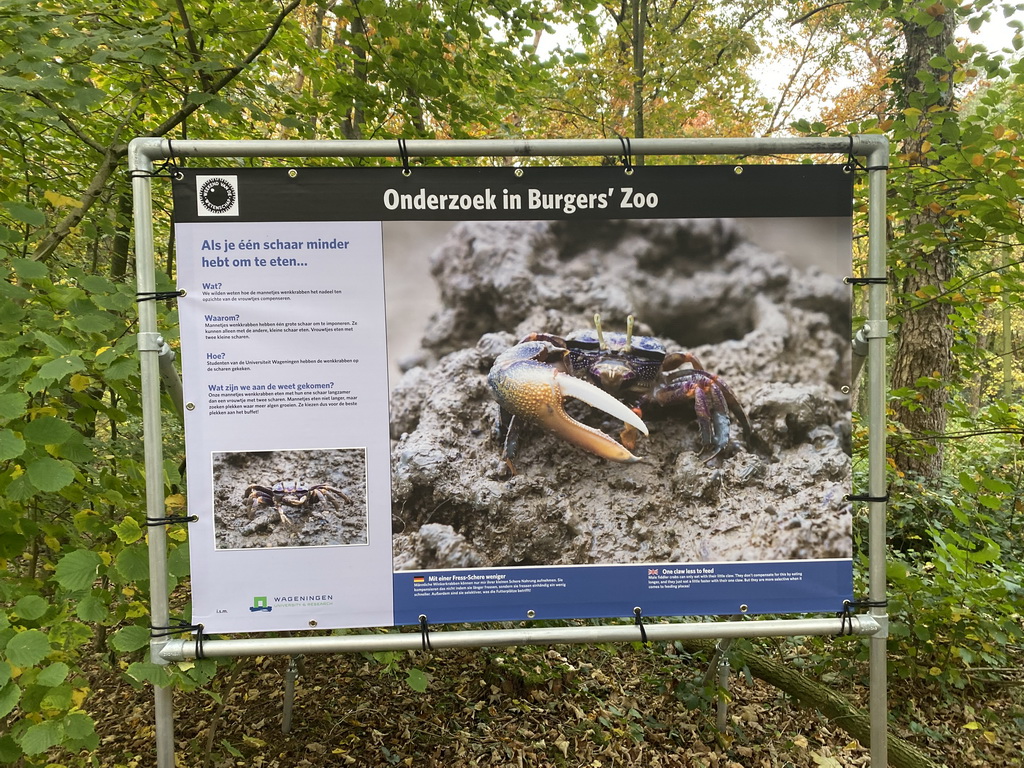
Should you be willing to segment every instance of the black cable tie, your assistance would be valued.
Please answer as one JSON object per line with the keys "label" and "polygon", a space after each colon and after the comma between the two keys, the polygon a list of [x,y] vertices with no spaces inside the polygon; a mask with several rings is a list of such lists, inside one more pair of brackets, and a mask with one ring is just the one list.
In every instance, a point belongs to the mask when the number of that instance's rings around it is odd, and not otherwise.
{"label": "black cable tie", "polygon": [[169,525],[173,524],[197,522],[199,519],[198,515],[178,515],[180,516],[148,517],[145,518],[147,527],[154,527],[162,525]]}
{"label": "black cable tie", "polygon": [[430,630],[427,622],[427,618],[424,613],[419,616],[422,651],[432,650],[432,644],[430,640]]}
{"label": "black cable tie", "polygon": [[887,608],[888,600],[843,600],[843,609],[836,614],[841,620],[839,636],[849,635],[853,635],[853,625],[854,609],[859,608]]}
{"label": "black cable tie", "polygon": [[206,658],[204,649],[205,635],[203,631],[204,627],[202,624],[197,625],[195,653],[195,657],[197,660]]}
{"label": "black cable tie", "polygon": [[190,624],[180,620],[177,624],[162,626],[150,625],[150,632],[152,638],[166,637],[177,634],[188,632],[197,631],[201,632],[203,628],[203,624]]}
{"label": "black cable tie", "polygon": [[630,139],[627,137],[619,137],[620,143],[622,145],[623,153],[621,160],[624,166],[626,175],[632,175],[634,171],[634,166],[632,156]]}
{"label": "black cable tie", "polygon": [[644,623],[642,619],[642,608],[638,606],[633,609],[635,625],[640,629],[641,641],[644,645],[649,645],[649,642]]}
{"label": "black cable tie", "polygon": [[888,171],[890,166],[886,165],[869,166],[864,169],[869,172],[876,171]]}
{"label": "black cable tie", "polygon": [[841,620],[840,629],[838,635],[845,636],[853,634],[853,622],[852,601],[844,600],[842,610],[836,614]]}
{"label": "black cable tie", "polygon": [[868,494],[849,494],[845,496],[845,501],[860,502],[888,502],[890,495],[887,491],[884,496],[872,496]]}
{"label": "black cable tie", "polygon": [[886,285],[890,282],[887,277],[855,277],[847,276],[843,278],[844,283],[850,285],[873,285],[877,284]]}
{"label": "black cable tie", "polygon": [[402,174],[407,177],[412,174],[412,170],[410,166],[410,160],[407,145],[407,141],[403,138],[398,139],[399,151],[402,163]]}
{"label": "black cable tie", "polygon": [[854,137],[851,133],[848,137],[849,139],[849,146],[847,160],[843,167],[844,172],[849,173],[855,170],[859,167],[862,167],[854,154]]}
{"label": "black cable tie", "polygon": [[136,301],[141,302],[151,300],[166,300],[175,299],[185,295],[185,290],[177,290],[175,291],[163,291],[141,292],[136,293]]}

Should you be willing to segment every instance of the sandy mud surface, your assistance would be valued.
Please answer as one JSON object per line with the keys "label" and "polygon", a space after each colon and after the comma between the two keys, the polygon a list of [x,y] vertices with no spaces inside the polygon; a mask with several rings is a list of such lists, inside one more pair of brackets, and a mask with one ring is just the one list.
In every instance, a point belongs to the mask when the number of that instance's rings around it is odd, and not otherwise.
{"label": "sandy mud surface", "polygon": [[[393,525],[396,569],[600,563],[743,561],[851,557],[849,400],[850,290],[836,274],[801,268],[744,240],[731,221],[467,222],[456,227],[431,259],[443,306],[426,327],[420,352],[408,360],[392,394]],[[644,415],[652,434],[637,444],[638,464],[619,464],[600,459],[534,427],[524,430],[514,476],[509,477],[494,430],[498,409],[485,380],[496,356],[533,331],[562,335],[591,325],[599,312],[607,331],[624,331],[627,314],[636,316],[638,332],[658,338],[670,350],[691,352],[733,388],[757,435],[750,445],[733,423],[733,454],[710,462],[701,456],[698,429],[691,407]],[[621,425],[574,401],[569,410],[575,417],[617,436]],[[245,470],[243,487],[230,490],[232,500],[257,476],[270,481],[293,473]],[[326,474],[299,474],[313,482],[345,483]]]}
{"label": "sandy mud surface", "polygon": [[[361,449],[278,451],[218,453],[213,458],[215,539],[217,549],[358,545],[367,543],[367,521],[365,452]],[[263,493],[261,497],[271,503],[253,506],[247,501],[255,497],[247,490],[255,484],[272,491],[276,483],[307,490],[321,486],[322,498],[310,493],[288,495],[288,499],[308,498],[305,504],[293,506],[282,500],[286,496]],[[282,509],[286,520],[282,520],[278,508]]]}

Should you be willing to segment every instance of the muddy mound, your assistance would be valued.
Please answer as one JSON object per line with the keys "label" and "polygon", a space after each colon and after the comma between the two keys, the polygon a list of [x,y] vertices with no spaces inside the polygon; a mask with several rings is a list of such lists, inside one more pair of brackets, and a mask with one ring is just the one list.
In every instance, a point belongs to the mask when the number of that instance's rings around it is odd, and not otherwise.
{"label": "muddy mound", "polygon": [[[443,306],[425,330],[422,353],[393,389],[392,406],[393,528],[397,569],[487,566],[799,559],[850,557],[849,457],[850,296],[841,279],[817,270],[801,271],[743,239],[728,220],[474,223],[459,225],[432,258]],[[637,333],[655,337],[670,351],[689,351],[734,391],[750,419],[756,438],[748,441],[733,423],[734,450],[712,460],[703,455],[692,406],[644,415],[651,433],[637,444],[638,464],[603,461],[536,428],[525,429],[511,478],[494,431],[498,410],[485,381],[496,356],[533,331],[560,335],[591,326],[597,312],[608,330],[623,331],[627,314],[637,317]],[[570,413],[616,436],[621,425],[607,423],[594,410],[572,401]]]}

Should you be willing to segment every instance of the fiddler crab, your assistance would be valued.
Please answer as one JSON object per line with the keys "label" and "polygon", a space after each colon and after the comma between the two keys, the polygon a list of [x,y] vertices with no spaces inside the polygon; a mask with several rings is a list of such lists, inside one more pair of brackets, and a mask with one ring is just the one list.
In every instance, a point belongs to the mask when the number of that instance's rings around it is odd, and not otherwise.
{"label": "fiddler crab", "polygon": [[351,504],[353,500],[340,489],[326,484],[318,484],[305,488],[293,481],[278,481],[273,486],[251,485],[243,492],[243,503],[251,519],[258,512],[270,507],[274,508],[283,524],[290,526],[297,525],[288,516],[288,511],[307,512],[324,520],[328,519],[316,507],[330,505],[336,513],[340,513],[339,498]]}
{"label": "fiddler crab", "polygon": [[[696,416],[702,447],[700,453],[708,463],[730,446],[730,413],[740,425],[748,446],[754,441],[749,420],[733,392],[718,376],[705,370],[697,358],[690,353],[668,352],[658,339],[633,334],[634,317],[628,316],[626,333],[603,332],[599,315],[594,316],[594,329],[574,331],[565,337],[533,332],[497,357],[487,379],[491,392],[500,405],[498,435],[503,441],[502,457],[513,474],[521,421],[531,422],[600,457],[617,462],[639,462],[633,453],[639,433],[649,434],[641,414],[650,405],[671,407],[691,403]],[[625,423],[618,441],[601,431],[578,422],[566,413],[562,402],[566,396],[577,398]]]}

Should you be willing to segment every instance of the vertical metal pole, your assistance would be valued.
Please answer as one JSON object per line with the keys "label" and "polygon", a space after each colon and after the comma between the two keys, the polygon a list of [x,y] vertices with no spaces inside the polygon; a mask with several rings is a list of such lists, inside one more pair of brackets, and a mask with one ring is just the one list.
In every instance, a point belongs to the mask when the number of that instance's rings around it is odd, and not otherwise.
{"label": "vertical metal pole", "polygon": [[285,673],[284,682],[282,714],[281,731],[284,735],[290,733],[291,729],[294,700],[295,686],[295,682],[299,672],[298,656],[291,656],[288,661],[288,665]]}
{"label": "vertical metal pole", "polygon": [[728,725],[728,714],[730,675],[731,669],[727,651],[732,642],[731,638],[720,640],[719,645],[721,656],[718,662],[718,694],[716,718],[716,725],[719,733],[724,733]]}
{"label": "vertical metal pole", "polygon": [[[156,329],[156,301],[140,301],[139,306],[139,352],[140,356],[147,518],[165,517],[160,399],[159,355],[162,344]],[[129,147],[129,168],[132,173],[137,285],[140,293],[152,293],[156,289],[151,187],[152,159],[144,153],[140,140],[135,140]],[[169,627],[166,531],[163,525],[148,528],[148,542],[150,585],[150,620],[153,627]],[[174,768],[173,717],[172,689],[156,686],[154,690],[157,768]],[[164,636],[150,640],[151,661],[158,664],[167,664],[159,653],[168,640]]]}
{"label": "vertical metal pole", "polygon": [[[871,763],[874,768],[887,767],[887,656],[888,620],[886,602],[886,502],[873,500],[869,504],[869,599],[874,606],[869,610],[882,628],[869,639],[869,714],[871,729]],[[886,285],[873,283],[869,285],[868,382],[869,495],[876,500],[886,496],[887,481],[886,460],[886,345],[888,333],[886,313]],[[886,253],[887,222],[886,217],[886,170],[889,159],[888,140],[878,135],[878,143],[867,156],[869,192],[869,236],[868,277],[883,278],[887,276]]]}

